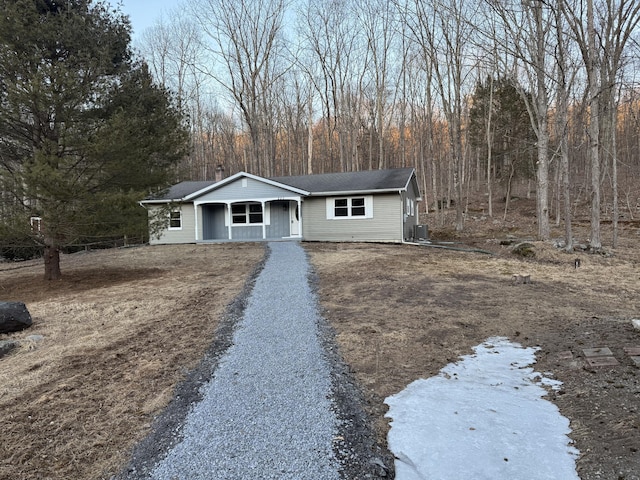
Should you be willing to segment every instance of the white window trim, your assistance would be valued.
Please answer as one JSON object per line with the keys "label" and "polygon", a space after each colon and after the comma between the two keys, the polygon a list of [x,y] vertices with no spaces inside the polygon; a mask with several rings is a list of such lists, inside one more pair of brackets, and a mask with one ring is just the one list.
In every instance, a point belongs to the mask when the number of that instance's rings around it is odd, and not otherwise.
{"label": "white window trim", "polygon": [[34,216],[30,217],[30,224],[32,232],[39,234],[42,232],[42,218],[38,216]]}
{"label": "white window trim", "polygon": [[[270,219],[270,203],[266,201],[263,205],[263,223],[258,224],[258,223],[253,224],[247,223],[244,224],[232,223],[231,226],[254,226],[267,225],[267,226],[271,224]],[[229,227],[229,222],[232,221],[231,204],[244,203],[246,202],[235,202],[226,204],[225,216],[225,227]]]}
{"label": "white window trim", "polygon": [[406,214],[409,216],[415,216],[415,204],[414,199],[407,197],[406,200]]}
{"label": "white window trim", "polygon": [[[230,215],[232,226],[260,226],[269,224],[269,220],[268,216],[269,210],[267,207],[267,204],[263,204],[258,202],[236,202],[228,206],[229,210],[231,211],[233,205],[243,205],[245,208],[245,219],[248,221],[244,223],[233,223],[233,214],[232,211]],[[249,222],[250,212],[248,206],[250,205],[261,205],[262,215],[262,222],[254,223]]]}
{"label": "white window trim", "polygon": [[[326,218],[329,220],[354,220],[369,219],[373,218],[373,195],[353,195],[355,196],[335,197],[326,197]],[[365,216],[352,216],[351,211],[352,207],[351,203],[352,199],[359,199],[364,198]],[[348,199],[348,207],[349,211],[347,216],[335,216],[335,200]]]}
{"label": "white window trim", "polygon": [[[181,210],[171,210],[169,213],[169,223],[168,230],[175,231],[182,230],[183,228],[183,215]],[[180,226],[178,227],[172,227],[171,224],[171,215],[175,213],[179,213]]]}

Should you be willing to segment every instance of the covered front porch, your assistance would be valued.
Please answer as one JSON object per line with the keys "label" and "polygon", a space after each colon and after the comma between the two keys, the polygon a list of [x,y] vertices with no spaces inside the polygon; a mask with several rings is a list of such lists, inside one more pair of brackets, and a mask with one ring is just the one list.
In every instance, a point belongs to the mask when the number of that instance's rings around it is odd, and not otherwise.
{"label": "covered front porch", "polygon": [[249,241],[295,239],[302,239],[301,197],[230,201],[210,201],[194,202],[195,216],[195,234],[196,242],[221,241]]}

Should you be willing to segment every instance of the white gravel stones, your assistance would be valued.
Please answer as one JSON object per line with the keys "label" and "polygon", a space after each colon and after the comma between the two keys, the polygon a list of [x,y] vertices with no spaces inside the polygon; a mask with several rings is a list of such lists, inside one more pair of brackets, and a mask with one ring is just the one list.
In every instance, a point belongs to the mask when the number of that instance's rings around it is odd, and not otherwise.
{"label": "white gravel stones", "polygon": [[290,479],[339,480],[338,464],[333,452],[333,442],[338,426],[331,399],[331,382],[329,368],[318,338],[317,324],[319,317],[316,298],[308,284],[309,267],[304,250],[296,242],[275,242],[270,244],[271,254],[253,289],[243,319],[235,332],[233,344],[222,359],[211,381],[203,386],[203,400],[192,408],[185,422],[182,441],[169,451],[153,472],[152,478],[159,480],[188,479]]}

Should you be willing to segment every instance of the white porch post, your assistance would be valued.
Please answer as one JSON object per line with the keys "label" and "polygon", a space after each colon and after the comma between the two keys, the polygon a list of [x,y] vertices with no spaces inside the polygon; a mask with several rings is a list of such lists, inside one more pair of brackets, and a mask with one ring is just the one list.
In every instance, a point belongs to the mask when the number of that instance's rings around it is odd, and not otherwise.
{"label": "white porch post", "polygon": [[198,208],[199,204],[195,202],[194,203],[194,216],[195,240],[196,242],[200,240],[199,237],[198,213]]}
{"label": "white porch post", "polygon": [[224,204],[226,205],[227,215],[227,222],[228,236],[228,240],[232,240],[232,221],[231,208],[231,204],[227,202]]}
{"label": "white porch post", "polygon": [[266,202],[265,201],[261,201],[261,205],[263,217],[262,226],[262,239],[265,240],[266,238],[266,213],[265,206]]}
{"label": "white porch post", "polygon": [[298,209],[298,224],[299,222],[298,229],[299,229],[298,234],[301,239],[303,236],[303,223],[302,206],[302,202],[301,197],[298,197],[297,201]]}

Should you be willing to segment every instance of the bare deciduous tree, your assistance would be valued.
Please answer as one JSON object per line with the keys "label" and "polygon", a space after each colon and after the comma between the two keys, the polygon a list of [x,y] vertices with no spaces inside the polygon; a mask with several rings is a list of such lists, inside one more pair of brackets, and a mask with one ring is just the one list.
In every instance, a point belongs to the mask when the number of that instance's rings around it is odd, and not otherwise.
{"label": "bare deciduous tree", "polygon": [[286,70],[281,58],[285,55],[283,32],[284,18],[287,5],[285,0],[191,0],[194,11],[208,40],[204,45],[211,57],[212,64],[207,71],[232,97],[242,114],[242,120],[248,131],[250,140],[250,169],[260,175],[271,175],[273,170],[274,150],[273,130],[269,126],[271,110],[274,93],[271,89]]}
{"label": "bare deciduous tree", "polygon": [[463,111],[463,99],[472,68],[469,63],[471,58],[467,49],[473,31],[471,19],[477,7],[475,2],[466,2],[459,0],[412,0],[403,5],[405,14],[403,19],[406,23],[414,41],[422,53],[424,63],[432,66],[434,85],[447,121],[451,164],[451,176],[456,203],[456,230],[463,230],[463,205],[462,198],[463,184],[463,133],[462,129]]}

